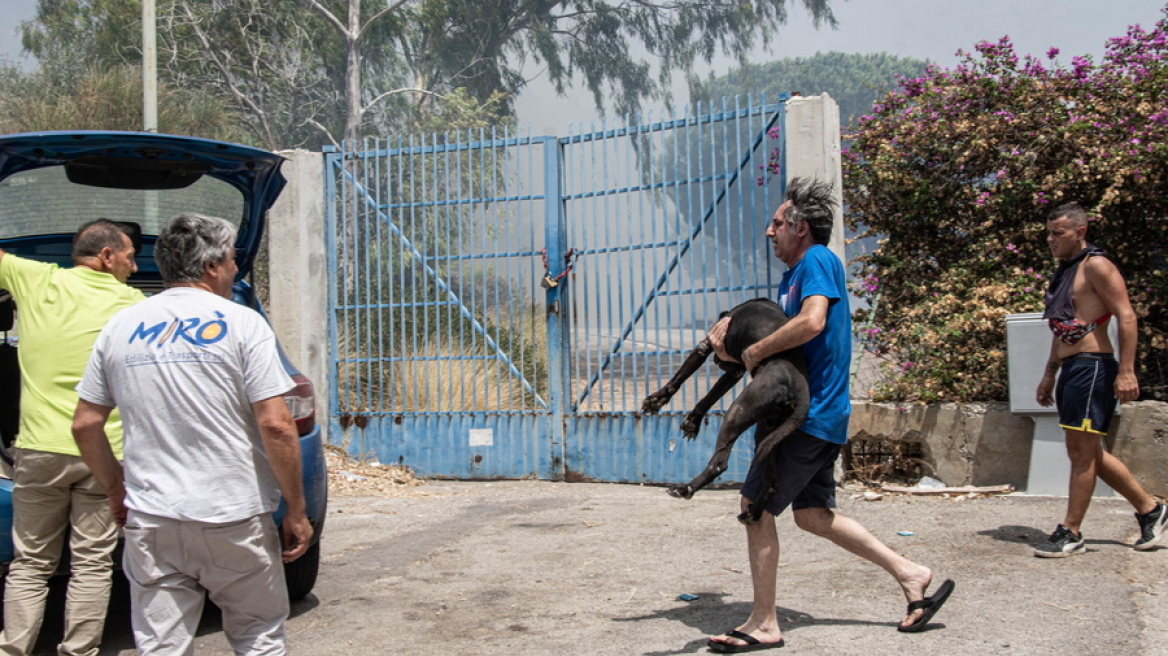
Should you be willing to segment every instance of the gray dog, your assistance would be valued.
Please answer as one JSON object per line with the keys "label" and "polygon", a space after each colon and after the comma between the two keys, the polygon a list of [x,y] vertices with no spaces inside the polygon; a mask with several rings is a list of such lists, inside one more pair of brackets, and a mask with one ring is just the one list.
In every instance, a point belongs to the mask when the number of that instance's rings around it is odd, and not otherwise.
{"label": "gray dog", "polygon": [[[769,462],[775,446],[798,428],[806,418],[809,406],[809,393],[805,363],[800,349],[792,349],[762,361],[756,369],[750,382],[726,412],[713,455],[704,470],[688,484],[669,487],[669,495],[689,499],[725,471],[734,443],[744,431],[757,424],[754,464],[764,469],[763,493],[737,518],[744,524],[756,523],[773,493],[775,484]],[[739,305],[723,315],[732,317],[724,343],[726,352],[737,359],[751,345],[771,334],[789,320],[781,308],[768,298],[757,298]],[[681,429],[687,439],[695,439],[708,410],[747,373],[741,362],[725,362],[715,356],[716,363],[725,372],[684,419]],[[640,408],[643,414],[655,414],[669,402],[688,378],[700,368],[714,350],[707,337],[697,345],[670,381],[660,390],[647,397]]]}

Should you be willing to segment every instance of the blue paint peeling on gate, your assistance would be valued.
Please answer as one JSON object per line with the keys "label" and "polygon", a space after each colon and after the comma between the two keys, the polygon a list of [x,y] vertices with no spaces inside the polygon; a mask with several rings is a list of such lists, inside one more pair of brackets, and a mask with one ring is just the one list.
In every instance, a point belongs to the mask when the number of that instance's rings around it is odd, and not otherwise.
{"label": "blue paint peeling on gate", "polygon": [[[519,135],[499,130],[369,140],[326,151],[326,244],[329,255],[329,417],[332,439],[357,454],[410,465],[423,476],[463,478],[535,478],[659,483],[688,481],[708,460],[725,403],[715,408],[697,441],[685,441],[677,429],[685,414],[721,373],[708,363],[658,416],[639,415],[640,400],[666,382],[720,313],[747,298],[773,295],[782,269],[761,233],[782,192],[782,177],[767,170],[782,165],[785,97],[774,103],[725,101],[716,106],[661,114],[617,127],[593,124],[563,137]],[[720,482],[741,481],[752,449],[745,438]]]}

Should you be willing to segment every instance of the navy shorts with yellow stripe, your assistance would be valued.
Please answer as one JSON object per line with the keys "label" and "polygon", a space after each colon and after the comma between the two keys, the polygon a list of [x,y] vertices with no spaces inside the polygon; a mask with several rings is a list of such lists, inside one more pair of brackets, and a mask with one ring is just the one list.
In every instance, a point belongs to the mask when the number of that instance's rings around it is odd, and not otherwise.
{"label": "navy shorts with yellow stripe", "polygon": [[1111,353],[1079,353],[1064,359],[1056,386],[1056,402],[1059,413],[1059,424],[1063,429],[1099,434],[1106,434],[1116,406],[1114,386],[1119,365]]}

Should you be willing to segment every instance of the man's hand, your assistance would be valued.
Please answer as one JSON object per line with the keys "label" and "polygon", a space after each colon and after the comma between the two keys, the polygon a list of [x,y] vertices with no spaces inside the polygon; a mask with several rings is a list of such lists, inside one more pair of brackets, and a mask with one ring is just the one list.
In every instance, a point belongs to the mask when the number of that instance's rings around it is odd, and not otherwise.
{"label": "man's hand", "polygon": [[1122,372],[1117,375],[1115,386],[1115,392],[1117,397],[1121,403],[1125,403],[1136,400],[1139,395],[1139,387],[1138,380],[1133,372]]}
{"label": "man's hand", "polygon": [[721,360],[727,362],[739,362],[739,360],[729,355],[725,350],[724,340],[730,324],[731,317],[724,317],[715,324],[709,331],[707,337],[713,349],[716,356]]}
{"label": "man's hand", "polygon": [[302,513],[295,515],[288,511],[284,517],[282,524],[283,545],[282,558],[284,563],[292,562],[304,554],[308,549],[313,533],[313,529],[306,516]]}
{"label": "man's hand", "polygon": [[124,483],[124,474],[121,462],[116,459],[109,442],[104,432],[104,426],[113,408],[91,403],[80,398],[74,414],[72,432],[83,460],[94,476],[99,481],[106,492],[109,506],[112,516],[118,527],[124,527],[127,513],[124,501],[126,494]]}
{"label": "man's hand", "polygon": [[124,487],[119,487],[116,491],[112,492],[107,491],[108,501],[109,507],[114,521],[119,528],[124,527],[127,516],[127,509],[124,504],[124,500],[126,495]]}
{"label": "man's hand", "polygon": [[290,562],[303,555],[308,548],[313,531],[306,515],[306,507],[301,476],[300,443],[290,412],[281,396],[275,396],[252,404],[253,410],[268,459],[284,499],[286,510],[282,523],[284,548],[283,562]]}
{"label": "man's hand", "polygon": [[1048,369],[1041,380],[1037,388],[1036,399],[1040,406],[1049,407],[1055,403],[1052,394],[1055,384],[1055,376],[1053,372]]}

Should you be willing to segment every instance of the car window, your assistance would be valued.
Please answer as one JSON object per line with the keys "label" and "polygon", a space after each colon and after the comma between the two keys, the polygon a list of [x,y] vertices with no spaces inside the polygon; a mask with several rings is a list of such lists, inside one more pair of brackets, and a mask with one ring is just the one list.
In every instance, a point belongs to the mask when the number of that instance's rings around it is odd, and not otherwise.
{"label": "car window", "polygon": [[238,188],[205,174],[187,188],[163,190],[136,190],[105,188],[77,184],[69,181],[63,166],[50,166],[17,173],[0,182],[0,240],[27,236],[72,233],[83,223],[98,218],[137,222],[145,235],[157,235],[161,224],[171,217],[182,212],[193,211],[223,218],[238,226],[244,220],[245,201]]}

